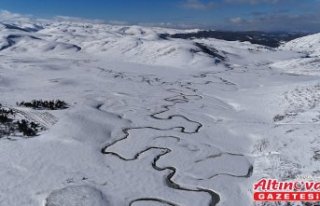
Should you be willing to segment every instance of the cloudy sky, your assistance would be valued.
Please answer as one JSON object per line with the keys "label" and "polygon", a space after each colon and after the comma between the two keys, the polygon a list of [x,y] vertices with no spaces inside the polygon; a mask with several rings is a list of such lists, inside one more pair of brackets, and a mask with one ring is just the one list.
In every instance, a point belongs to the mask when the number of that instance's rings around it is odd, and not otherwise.
{"label": "cloudy sky", "polygon": [[68,16],[92,19],[98,19],[106,21],[123,22],[131,24],[136,24],[159,25],[175,27],[206,28],[232,30],[256,30],[277,31],[320,32],[320,0],[0,0],[0,10],[6,10],[17,13],[33,15],[35,17],[48,18],[56,16]]}

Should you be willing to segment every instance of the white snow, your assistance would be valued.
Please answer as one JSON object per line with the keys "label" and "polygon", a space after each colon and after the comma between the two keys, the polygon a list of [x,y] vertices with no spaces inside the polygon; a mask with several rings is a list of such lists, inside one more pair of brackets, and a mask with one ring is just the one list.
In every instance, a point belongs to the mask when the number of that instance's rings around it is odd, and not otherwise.
{"label": "white snow", "polygon": [[[48,206],[99,205],[121,206],[130,205],[174,205],[197,206],[207,205],[246,206],[253,205],[251,189],[253,183],[263,177],[293,179],[299,174],[319,176],[318,152],[320,144],[318,132],[320,119],[319,82],[319,34],[295,40],[278,49],[272,49],[253,44],[210,39],[203,40],[161,39],[159,33],[175,33],[179,30],[136,26],[120,26],[86,22],[60,21],[40,21],[17,16],[17,23],[11,17],[9,23],[21,28],[36,28],[32,30],[1,26],[0,43],[0,79],[1,105],[15,109],[21,115],[47,128],[34,138],[12,137],[0,138],[0,205]],[[62,99],[71,106],[67,110],[51,111],[34,110],[15,106],[16,102],[29,101],[35,99]],[[199,48],[199,43],[211,49],[225,59],[219,61]],[[282,116],[282,120],[274,121],[276,115]],[[312,60],[304,58],[307,52]]]}
{"label": "white snow", "polygon": [[309,56],[320,56],[320,34],[314,34],[312,35],[311,35],[299,38],[291,41],[282,46],[284,47],[284,48],[292,50],[297,51],[308,53],[311,55]]}
{"label": "white snow", "polygon": [[46,206],[86,206],[90,205],[99,206],[107,206],[108,204],[107,200],[105,200],[105,198],[101,192],[101,191],[97,190],[94,188],[86,186],[71,186],[63,189],[52,192],[49,196],[46,201],[47,201]]}

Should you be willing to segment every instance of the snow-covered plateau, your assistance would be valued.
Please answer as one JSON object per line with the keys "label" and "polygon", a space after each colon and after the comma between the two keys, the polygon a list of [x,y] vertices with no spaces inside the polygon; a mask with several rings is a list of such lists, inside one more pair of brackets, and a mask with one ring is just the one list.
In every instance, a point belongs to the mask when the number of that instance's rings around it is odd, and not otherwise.
{"label": "snow-covered plateau", "polygon": [[[210,38],[196,39],[163,38],[162,34],[176,34],[190,31],[150,27],[110,25],[85,21],[58,20],[38,20],[18,17],[3,20],[0,26],[0,181],[0,206],[143,206],[167,205],[174,206],[253,206],[252,185],[261,178],[275,178],[281,180],[296,179],[299,175],[320,176],[320,34],[299,38],[274,48],[237,41],[227,41]],[[60,99],[60,103],[41,102]],[[281,205],[281,203],[271,203],[267,205]]]}

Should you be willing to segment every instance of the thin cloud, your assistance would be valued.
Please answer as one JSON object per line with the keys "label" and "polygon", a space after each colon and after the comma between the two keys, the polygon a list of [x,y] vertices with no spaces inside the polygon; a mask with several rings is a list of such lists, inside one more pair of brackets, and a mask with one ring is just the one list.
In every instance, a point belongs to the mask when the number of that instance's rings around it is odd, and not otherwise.
{"label": "thin cloud", "polygon": [[214,8],[214,6],[215,6],[213,2],[203,2],[199,0],[185,0],[187,1],[183,2],[182,7],[186,9],[197,10],[208,10]]}
{"label": "thin cloud", "polygon": [[76,22],[93,23],[105,23],[105,21],[97,19],[89,19],[78,17],[62,16],[55,16],[53,19],[56,21],[60,21],[64,22],[62,21],[71,22]]}
{"label": "thin cloud", "polygon": [[231,23],[238,24],[243,22],[244,21],[243,18],[239,17],[233,17],[235,18],[230,18],[229,20]]}
{"label": "thin cloud", "polygon": [[236,3],[251,4],[267,3],[273,4],[277,3],[281,1],[284,1],[282,0],[225,0],[226,3]]}
{"label": "thin cloud", "polygon": [[30,21],[30,19],[33,18],[29,15],[23,15],[15,13],[10,12],[6,10],[0,10],[0,21],[4,21],[8,22],[13,21]]}
{"label": "thin cloud", "polygon": [[305,32],[319,32],[320,24],[320,14],[316,13],[295,14],[289,13],[283,13],[271,13],[261,14],[257,16],[247,17],[236,17],[228,19],[226,23],[229,28],[233,28],[235,30],[252,30],[275,31],[282,31]]}

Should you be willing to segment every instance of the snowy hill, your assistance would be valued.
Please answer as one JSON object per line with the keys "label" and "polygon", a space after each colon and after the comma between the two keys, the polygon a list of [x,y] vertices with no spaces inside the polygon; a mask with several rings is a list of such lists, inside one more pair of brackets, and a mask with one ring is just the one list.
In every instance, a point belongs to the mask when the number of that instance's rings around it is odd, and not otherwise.
{"label": "snowy hill", "polygon": [[[38,52],[42,55],[45,53],[50,53],[58,55],[68,52],[77,52],[94,54],[94,56],[108,56],[112,55],[113,59],[123,60],[124,56],[126,61],[154,65],[160,65],[173,66],[179,68],[184,68],[209,67],[227,60],[224,52],[218,50],[212,42],[220,43],[226,41],[211,39],[210,46],[195,40],[193,41],[174,38],[163,38],[164,28],[149,28],[138,26],[116,26],[101,24],[94,24],[74,22],[66,22],[60,21],[58,22],[46,22],[44,27],[41,23],[35,24],[28,23],[25,25],[3,24],[2,33],[1,50],[6,50],[5,53],[12,52],[18,53],[29,52]],[[244,43],[238,45],[246,46],[248,50],[255,51],[266,50],[261,46]],[[185,31],[168,29],[164,32],[171,34],[180,33],[184,33],[188,34],[190,31]],[[231,46],[233,44],[226,43]]]}
{"label": "snowy hill", "polygon": [[315,34],[299,38],[296,39],[289,42],[284,45],[284,48],[296,51],[305,52],[306,52],[311,56],[320,56],[320,34],[318,33],[319,34]]}
{"label": "snowy hill", "polygon": [[277,62],[272,65],[275,67],[284,70],[287,72],[295,74],[316,75],[320,76],[320,34],[313,34],[290,41],[282,45],[280,49],[287,51],[293,51],[301,53],[301,57]]}
{"label": "snowy hill", "polygon": [[208,38],[179,39],[161,36],[165,34],[190,33],[195,31],[149,27],[109,25],[95,22],[65,20],[39,20],[6,13],[1,15],[0,50],[0,162],[1,166],[0,179],[1,205],[51,206],[136,206],[140,205],[229,206],[245,206],[256,205],[252,200],[252,184],[264,176],[282,180],[295,179],[301,174],[314,176],[319,174],[318,166],[320,141],[318,137],[320,117],[319,84],[319,61],[317,39],[319,35],[307,36],[290,42],[279,48],[272,48],[245,42]]}

